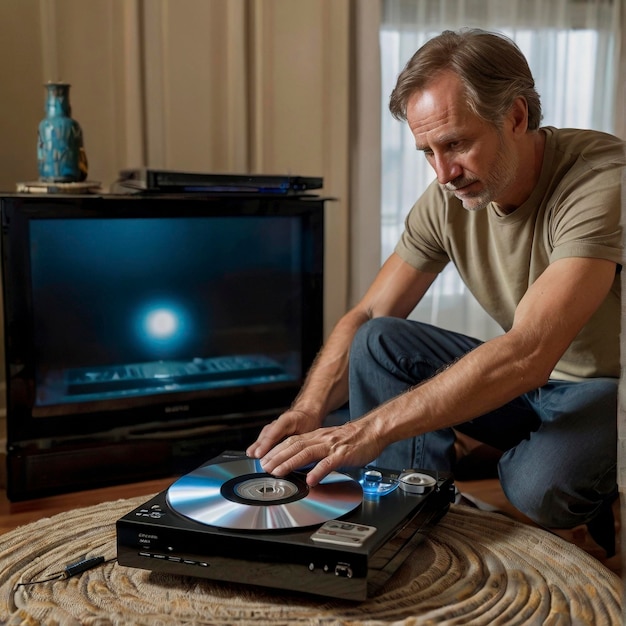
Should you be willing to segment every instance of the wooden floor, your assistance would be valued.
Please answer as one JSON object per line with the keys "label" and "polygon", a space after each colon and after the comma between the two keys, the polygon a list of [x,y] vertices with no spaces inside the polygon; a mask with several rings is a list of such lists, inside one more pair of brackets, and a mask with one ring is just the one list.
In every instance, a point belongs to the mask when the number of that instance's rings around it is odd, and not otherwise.
{"label": "wooden floor", "polygon": [[[162,479],[90,490],[13,503],[8,501],[4,490],[0,491],[0,535],[19,526],[72,509],[138,496],[146,496],[165,490],[176,478]],[[456,482],[457,487],[468,499],[478,503],[480,508],[497,510],[520,522],[531,524],[533,523],[518,511],[509,503],[496,479]],[[599,560],[616,573],[621,576],[621,549],[613,559],[605,559],[583,529],[559,533],[562,537],[574,543]]]}
{"label": "wooden floor", "polygon": [[174,478],[168,478],[137,483],[127,484],[85,491],[64,494],[19,502],[11,502],[7,499],[5,489],[0,490],[0,534],[3,534],[19,526],[47,517],[77,508],[138,496],[154,494],[165,489],[173,482]]}

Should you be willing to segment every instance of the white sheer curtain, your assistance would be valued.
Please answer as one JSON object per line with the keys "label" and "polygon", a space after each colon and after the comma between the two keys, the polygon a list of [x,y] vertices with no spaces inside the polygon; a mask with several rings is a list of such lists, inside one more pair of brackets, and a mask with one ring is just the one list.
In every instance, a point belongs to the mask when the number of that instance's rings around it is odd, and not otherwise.
{"label": "white sheer curtain", "polygon": [[[515,40],[527,57],[542,100],[544,125],[585,128],[614,132],[615,117],[616,85],[620,85],[618,73],[621,16],[626,0],[457,0],[383,0],[380,36],[382,83],[382,166],[381,251],[383,260],[391,253],[402,231],[405,216],[415,200],[435,176],[423,158],[415,149],[414,141],[406,125],[395,121],[388,112],[387,101],[399,73],[410,56],[428,39],[446,29],[475,27],[502,32]],[[430,291],[410,317],[485,339],[501,333],[501,329],[489,319],[463,285],[451,264],[437,279]]]}

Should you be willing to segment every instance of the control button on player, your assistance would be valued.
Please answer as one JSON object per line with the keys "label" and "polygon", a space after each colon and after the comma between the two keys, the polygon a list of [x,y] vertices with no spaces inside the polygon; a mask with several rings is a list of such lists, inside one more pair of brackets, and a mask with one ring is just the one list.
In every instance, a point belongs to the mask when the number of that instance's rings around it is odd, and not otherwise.
{"label": "control button on player", "polygon": [[436,479],[427,474],[418,472],[406,471],[401,474],[399,479],[400,487],[404,492],[422,495],[430,491],[436,484]]}
{"label": "control button on player", "polygon": [[150,510],[148,516],[154,519],[159,519],[164,516],[164,513],[159,505],[153,505]]}

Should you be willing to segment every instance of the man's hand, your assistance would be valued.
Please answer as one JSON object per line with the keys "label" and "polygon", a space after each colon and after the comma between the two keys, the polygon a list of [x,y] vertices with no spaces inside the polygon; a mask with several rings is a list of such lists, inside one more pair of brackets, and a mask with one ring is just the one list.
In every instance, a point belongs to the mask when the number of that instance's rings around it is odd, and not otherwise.
{"label": "man's hand", "polygon": [[246,452],[247,456],[253,458],[261,458],[274,446],[289,436],[300,433],[306,433],[319,427],[320,423],[319,419],[311,416],[304,411],[298,410],[288,410],[275,420],[265,426],[261,431],[256,441],[247,448]]}
{"label": "man's hand", "polygon": [[265,472],[278,476],[282,476],[317,461],[317,464],[307,473],[307,485],[315,486],[332,471],[344,466],[361,467],[378,457],[384,446],[374,427],[375,420],[365,418],[354,422],[349,422],[341,426],[320,428],[311,432],[291,436],[265,454],[260,462]]}

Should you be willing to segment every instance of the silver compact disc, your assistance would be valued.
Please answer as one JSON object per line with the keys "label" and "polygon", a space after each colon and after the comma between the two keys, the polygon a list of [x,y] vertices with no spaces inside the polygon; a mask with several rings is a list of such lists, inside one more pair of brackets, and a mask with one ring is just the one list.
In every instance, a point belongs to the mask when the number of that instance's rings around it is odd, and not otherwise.
{"label": "silver compact disc", "polygon": [[211,464],[200,467],[179,479],[171,485],[166,494],[168,504],[176,512],[197,522],[217,527],[241,530],[269,530],[295,528],[321,524],[349,513],[361,504],[363,495],[361,485],[349,476],[333,471],[315,487],[308,488],[304,474],[292,473],[285,477],[278,478],[264,472],[258,460],[243,459],[223,463]]}

